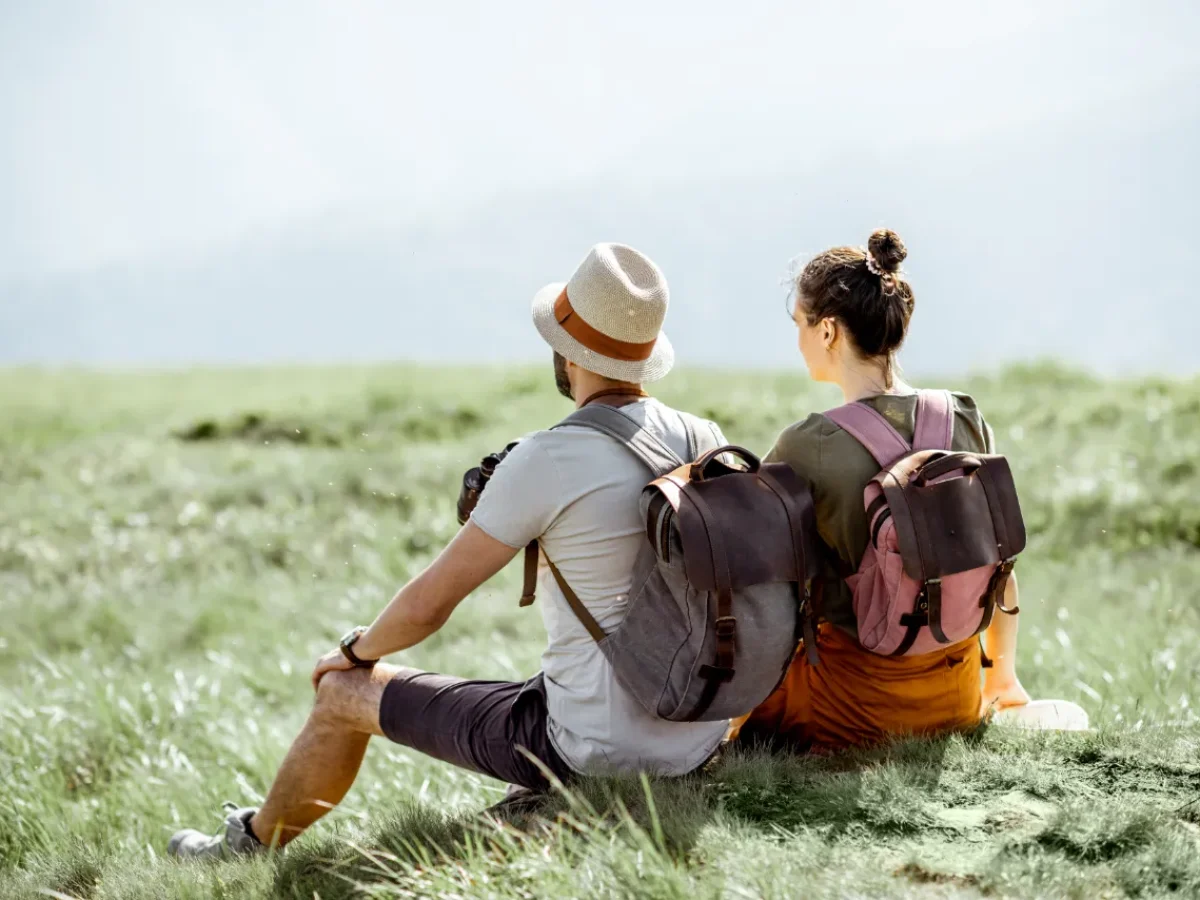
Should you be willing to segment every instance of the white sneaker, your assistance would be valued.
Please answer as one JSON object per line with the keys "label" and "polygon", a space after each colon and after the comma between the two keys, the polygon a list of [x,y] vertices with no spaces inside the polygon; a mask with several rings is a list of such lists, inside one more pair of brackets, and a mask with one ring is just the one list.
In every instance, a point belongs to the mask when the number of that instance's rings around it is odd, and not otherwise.
{"label": "white sneaker", "polygon": [[215,835],[207,835],[195,829],[184,829],[174,834],[168,843],[167,854],[177,858],[203,858],[222,859],[242,855],[252,855],[265,852],[267,848],[250,830],[249,820],[257,812],[257,808],[237,808],[233,803],[225,803],[224,807],[228,813],[222,830]]}

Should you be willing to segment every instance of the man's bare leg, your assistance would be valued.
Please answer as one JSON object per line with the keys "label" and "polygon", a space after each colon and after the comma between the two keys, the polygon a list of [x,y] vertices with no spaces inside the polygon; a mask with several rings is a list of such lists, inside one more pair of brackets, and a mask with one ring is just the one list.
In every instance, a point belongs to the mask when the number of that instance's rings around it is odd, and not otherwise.
{"label": "man's bare leg", "polygon": [[253,832],[264,844],[284,845],[297,837],[341,801],[354,782],[372,735],[383,735],[378,719],[384,688],[402,669],[380,663],[373,670],[330,671],[321,681],[313,709],[304,727],[291,746],[274,780],[263,805],[249,822]]}

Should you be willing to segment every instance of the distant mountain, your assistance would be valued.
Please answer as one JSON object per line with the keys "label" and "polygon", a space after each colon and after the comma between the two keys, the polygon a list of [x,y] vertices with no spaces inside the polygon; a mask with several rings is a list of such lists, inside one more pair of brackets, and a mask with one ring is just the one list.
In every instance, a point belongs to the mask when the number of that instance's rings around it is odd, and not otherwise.
{"label": "distant mountain", "polygon": [[669,329],[683,359],[700,365],[797,365],[793,330],[782,314],[788,259],[838,243],[862,243],[879,223],[895,227],[908,243],[918,311],[905,363],[918,371],[960,371],[1014,358],[1054,356],[1102,370],[1192,370],[1200,368],[1196,204],[1200,197],[1200,103],[1193,101],[1121,116],[1125,130],[1116,133],[1101,114],[1088,125],[1068,122],[931,150],[927,145],[881,159],[869,149],[829,159],[811,170],[710,181],[607,177],[549,192],[513,193],[447,224],[404,230],[361,227],[349,212],[188,259],[169,260],[0,284],[0,363],[35,362],[133,363],[398,358],[451,360],[535,358],[546,351],[527,321],[527,301],[544,282],[566,277],[591,242],[616,239],[640,246],[663,266],[673,289]]}

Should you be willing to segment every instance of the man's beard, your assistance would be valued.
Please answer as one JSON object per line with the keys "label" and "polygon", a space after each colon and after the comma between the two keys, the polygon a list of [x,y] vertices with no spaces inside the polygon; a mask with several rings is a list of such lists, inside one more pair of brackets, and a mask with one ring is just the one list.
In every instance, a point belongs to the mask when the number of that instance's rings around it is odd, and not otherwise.
{"label": "man's beard", "polygon": [[567,360],[555,350],[554,357],[554,366],[555,384],[558,391],[565,398],[573,401],[574,398],[571,386],[567,373]]}

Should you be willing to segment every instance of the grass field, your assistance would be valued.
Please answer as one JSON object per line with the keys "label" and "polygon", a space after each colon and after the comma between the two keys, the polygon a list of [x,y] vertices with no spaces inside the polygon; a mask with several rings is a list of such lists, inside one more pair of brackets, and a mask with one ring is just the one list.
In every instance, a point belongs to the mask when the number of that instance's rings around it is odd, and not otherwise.
{"label": "grass field", "polygon": [[[0,371],[0,896],[100,898],[409,897],[1124,897],[1200,897],[1200,381],[1100,381],[1045,365],[962,382],[979,399],[1015,469],[1032,541],[1020,564],[1023,624],[1019,671],[1034,696],[1066,697],[1085,706],[1097,728],[1083,735],[1023,734],[994,727],[969,738],[907,742],[830,759],[730,757],[704,780],[595,783],[546,807],[537,821],[491,824],[475,813],[501,797],[501,785],[378,742],[346,804],[279,858],[220,865],[179,865],[162,857],[166,839],[179,824],[217,827],[221,801],[257,802],[310,704],[310,662],[351,625],[364,622],[455,532],[453,505],[461,472],[485,452],[565,414],[546,367],[533,370],[444,371],[422,368],[216,370],[152,375]],[[516,565],[468,600],[442,632],[405,656],[412,665],[471,676],[517,679],[536,672],[543,635],[538,613],[518,608]],[[660,397],[718,420],[733,440],[764,450],[781,427],[834,399],[799,376],[683,372],[663,383]]]}

